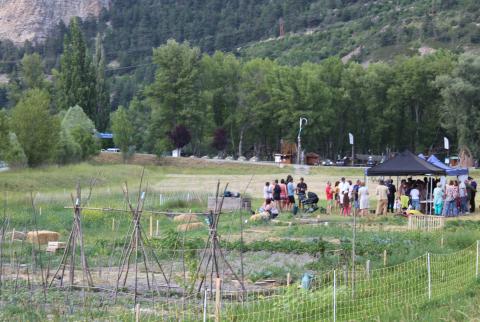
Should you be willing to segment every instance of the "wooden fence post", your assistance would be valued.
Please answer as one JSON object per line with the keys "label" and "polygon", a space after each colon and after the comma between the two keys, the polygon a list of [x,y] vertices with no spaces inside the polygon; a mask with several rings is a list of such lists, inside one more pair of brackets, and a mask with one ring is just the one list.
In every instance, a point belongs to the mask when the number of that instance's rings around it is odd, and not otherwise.
{"label": "wooden fence post", "polygon": [[217,277],[215,285],[216,289],[215,300],[215,322],[220,322],[221,318],[221,279]]}
{"label": "wooden fence post", "polygon": [[383,255],[383,260],[384,268],[387,264],[387,250],[384,250]]}
{"label": "wooden fence post", "polygon": [[149,228],[149,233],[151,239],[153,236],[153,217],[154,216],[150,215]]}
{"label": "wooden fence post", "polygon": [[140,322],[140,305],[138,302],[135,307],[135,322]]}

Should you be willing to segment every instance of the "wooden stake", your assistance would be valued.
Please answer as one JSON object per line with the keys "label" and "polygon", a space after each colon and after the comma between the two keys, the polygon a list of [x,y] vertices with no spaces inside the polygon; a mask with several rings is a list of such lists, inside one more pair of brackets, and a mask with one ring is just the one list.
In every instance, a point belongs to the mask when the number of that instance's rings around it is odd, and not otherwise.
{"label": "wooden stake", "polygon": [[442,235],[441,240],[441,246],[443,249],[444,243],[444,238]]}
{"label": "wooden stake", "polygon": [[154,217],[150,216],[149,227],[149,233],[150,237],[153,237],[153,218]]}
{"label": "wooden stake", "polygon": [[135,307],[135,320],[136,322],[140,322],[140,305],[138,302]]}
{"label": "wooden stake", "polygon": [[221,318],[220,319],[221,313],[221,280],[220,278],[216,278],[216,282],[215,285],[216,289],[215,298],[215,322],[220,322]]}
{"label": "wooden stake", "polygon": [[383,254],[383,258],[384,268],[387,264],[387,252],[388,251],[384,250]]}
{"label": "wooden stake", "polygon": [[[13,228],[12,233],[11,240],[13,243],[14,239],[15,233],[15,228]],[[37,237],[38,239],[38,236]]]}
{"label": "wooden stake", "polygon": [[367,260],[366,263],[366,271],[367,279],[371,278],[370,277],[370,267],[371,263],[370,260]]}
{"label": "wooden stake", "polygon": [[291,275],[289,271],[287,274],[287,286],[290,286],[291,280]]}
{"label": "wooden stake", "polygon": [[115,218],[112,218],[112,231],[116,230],[115,229]]}
{"label": "wooden stake", "polygon": [[156,220],[156,231],[155,236],[158,236],[159,234],[159,220]]}

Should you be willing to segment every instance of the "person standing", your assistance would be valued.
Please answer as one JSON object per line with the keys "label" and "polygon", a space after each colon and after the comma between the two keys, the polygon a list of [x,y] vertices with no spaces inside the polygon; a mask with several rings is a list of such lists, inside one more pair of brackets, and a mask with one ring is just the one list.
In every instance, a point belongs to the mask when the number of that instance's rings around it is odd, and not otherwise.
{"label": "person standing", "polygon": [[474,213],[475,211],[476,205],[475,200],[477,189],[477,184],[475,180],[471,177],[468,177],[468,178],[470,182],[471,189],[470,204],[470,213]]}
{"label": "person standing", "polygon": [[347,199],[348,197],[349,189],[350,187],[348,183],[343,176],[339,185],[340,194],[339,197],[341,211],[342,215],[345,212],[343,208],[344,208],[345,195],[347,195]]}
{"label": "person standing", "polygon": [[264,200],[267,201],[271,201],[272,199],[272,192],[270,184],[270,182],[266,182],[263,190]]}
{"label": "person standing", "polygon": [[386,215],[387,213],[388,193],[388,189],[385,185],[385,184],[384,180],[380,180],[378,185],[376,189],[377,202],[376,215]]}
{"label": "person standing", "polygon": [[439,182],[438,182],[436,187],[433,192],[434,213],[436,215],[441,215],[442,213],[442,209],[444,201],[443,200],[444,192],[442,188],[442,184]]}
{"label": "person standing", "polygon": [[302,202],[300,201],[306,199],[307,185],[304,181],[304,178],[302,177],[301,176],[300,181],[297,185],[296,190],[297,196],[298,194],[299,203],[299,207],[302,207]]}
{"label": "person standing", "polygon": [[326,193],[327,205],[327,214],[331,214],[332,213],[333,199],[333,191],[330,180],[329,182],[328,180],[325,192]]}
{"label": "person standing", "polygon": [[358,195],[360,187],[361,187],[361,181],[359,180],[357,180],[355,185],[353,186],[352,191],[353,206],[354,210],[354,215],[357,215],[359,212],[360,208],[359,199],[359,195]]}
{"label": "person standing", "polygon": [[410,191],[411,203],[413,209],[419,211],[420,211],[420,192],[416,183]]}
{"label": "person standing", "polygon": [[453,216],[455,213],[454,209],[455,205],[455,189],[453,180],[452,179],[446,187],[445,192],[445,210],[444,212],[446,216]]}
{"label": "person standing", "polygon": [[288,198],[287,209],[290,210],[292,209],[293,205],[295,205],[295,187],[293,182],[293,178],[290,176],[287,180],[287,196]]}
{"label": "person standing", "polygon": [[397,191],[392,179],[390,179],[387,184],[388,190],[389,191],[388,195],[387,212],[390,211],[392,212],[390,213],[394,213],[395,197]]}
{"label": "person standing", "polygon": [[368,189],[364,182],[360,182],[360,187],[358,191],[358,195],[360,211],[360,215],[364,216],[368,215],[369,207],[369,196]]}
{"label": "person standing", "polygon": [[287,184],[286,184],[284,179],[281,179],[280,184],[280,191],[281,205],[281,209],[284,210],[286,208],[287,204]]}
{"label": "person standing", "polygon": [[281,199],[280,195],[281,193],[281,189],[279,184],[278,179],[275,179],[272,196],[275,203],[275,205],[278,210],[281,210]]}
{"label": "person standing", "polygon": [[467,208],[468,200],[467,182],[466,180],[464,181],[460,181],[458,188],[459,189],[460,207],[459,214],[462,215],[468,214],[469,212]]}

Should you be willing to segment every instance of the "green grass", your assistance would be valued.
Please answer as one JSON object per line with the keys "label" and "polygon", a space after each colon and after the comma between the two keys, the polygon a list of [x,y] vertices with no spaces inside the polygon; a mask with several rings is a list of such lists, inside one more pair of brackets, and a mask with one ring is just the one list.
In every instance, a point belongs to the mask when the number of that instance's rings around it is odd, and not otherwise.
{"label": "green grass", "polygon": [[[93,175],[100,179],[98,187],[105,188],[112,187],[111,193],[94,191],[89,205],[93,207],[110,207],[124,209],[125,205],[119,188],[113,189],[115,185],[120,186],[125,179],[129,181],[133,199],[142,167],[129,165],[99,166],[86,163],[72,166],[13,171],[0,174],[4,188],[10,191],[7,197],[6,214],[9,219],[7,232],[14,228],[21,231],[35,230],[34,219],[36,219],[38,228],[59,231],[62,240],[66,240],[72,224],[72,209],[64,209],[70,204],[68,194],[78,177],[85,186]],[[253,281],[270,277],[283,281],[287,273],[291,273],[293,280],[298,282],[306,270],[311,270],[317,277],[334,268],[340,269],[351,264],[352,232],[351,218],[337,215],[320,215],[321,219],[328,221],[328,225],[300,225],[292,214],[280,214],[278,226],[268,222],[244,222],[245,245],[239,242],[241,217],[239,213],[226,213],[221,216],[219,231],[224,249],[235,254],[242,250],[254,258],[257,252],[293,254],[308,254],[314,258],[312,262],[282,267],[271,263],[259,264],[247,277]],[[387,266],[400,265],[431,252],[437,254],[458,251],[471,245],[480,238],[480,223],[473,221],[449,221],[444,230],[435,233],[403,232],[406,220],[399,217],[384,217],[372,219],[359,218],[356,241],[356,265],[362,270],[367,260],[371,260],[371,269],[383,268],[383,250],[388,252]],[[93,210],[85,210],[83,214],[85,249],[92,267],[108,264],[112,257],[114,266],[123,246],[123,241],[131,221],[131,213]],[[152,244],[163,261],[179,257],[178,248],[201,249],[208,234],[207,226],[186,234],[174,232],[178,224],[163,215],[152,215],[155,223],[159,221],[159,237],[154,239]],[[279,301],[263,302],[262,317],[272,317],[266,308],[275,307],[300,308],[305,311],[309,308],[328,311],[330,303],[323,309],[315,305],[320,299],[325,302],[330,293],[301,294],[304,304],[298,302],[299,293],[294,292]],[[28,303],[28,298],[12,297],[7,292],[1,318],[8,316],[23,320],[36,320],[37,310],[18,310]],[[160,206],[153,195],[147,195],[146,209],[188,212],[205,211],[205,205],[197,202],[189,203],[174,200]],[[30,263],[32,259],[32,247],[29,243],[16,242],[4,244],[2,259],[8,263],[14,250],[19,263]],[[190,172],[194,175],[215,170],[213,169],[188,169],[156,167],[146,167],[146,172],[149,182],[165,180],[167,175]],[[399,308],[392,312],[400,320],[410,321],[419,320],[408,316],[421,317],[439,317],[430,304],[423,302],[418,304],[426,312],[420,312],[414,307],[403,310]],[[452,290],[460,293],[459,299],[451,299],[443,292],[433,301],[443,308],[443,302],[467,300],[471,294],[479,294],[478,287],[462,292],[468,285],[460,281]],[[353,176],[360,169],[317,168],[312,171],[328,176],[343,175],[342,170],[350,171]],[[36,198],[36,218],[33,213],[28,194],[33,189],[42,193]],[[48,258],[42,251],[42,259],[45,264],[49,261],[52,268],[58,264],[61,254],[53,255]],[[449,263],[437,262],[441,270],[466,264],[463,262]],[[85,315],[71,315],[83,319],[102,315],[92,305],[92,312]],[[450,311],[445,307],[442,314],[462,320],[460,311]],[[465,316],[470,317],[477,313],[473,306],[465,304]],[[150,214],[145,212],[141,223],[147,233]],[[189,252],[189,267],[195,267],[198,260]],[[446,288],[439,276],[435,275],[442,290]],[[384,296],[388,290],[378,290],[377,298]],[[364,293],[366,299],[372,296],[365,285]],[[223,170],[234,175],[238,169]],[[424,276],[424,271],[411,273],[417,276]],[[116,229],[112,231],[112,220],[115,219]],[[0,194],[0,206],[6,196]],[[123,307],[128,307],[132,302],[126,301]],[[394,276],[385,276],[394,283]],[[253,204],[258,205],[261,200],[255,199]],[[249,214],[244,213],[242,218],[247,219]],[[118,312],[122,312],[122,306],[118,306]],[[378,311],[378,317],[386,312]],[[130,312],[126,312],[126,317],[131,317]],[[393,227],[400,230],[386,230]]]}

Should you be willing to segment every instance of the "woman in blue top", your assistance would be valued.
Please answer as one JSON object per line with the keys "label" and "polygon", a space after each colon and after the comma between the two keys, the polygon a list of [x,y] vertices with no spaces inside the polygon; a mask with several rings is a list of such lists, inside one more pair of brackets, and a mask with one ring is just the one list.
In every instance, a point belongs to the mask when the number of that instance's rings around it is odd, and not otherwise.
{"label": "woman in blue top", "polygon": [[295,203],[295,196],[294,198],[295,191],[295,187],[293,182],[293,178],[290,176],[289,175],[287,186],[287,193],[288,199],[287,208],[290,210]]}
{"label": "woman in blue top", "polygon": [[434,211],[435,215],[442,215],[442,211],[444,200],[443,202],[444,191],[440,182],[438,182],[436,187],[433,192],[434,200]]}

